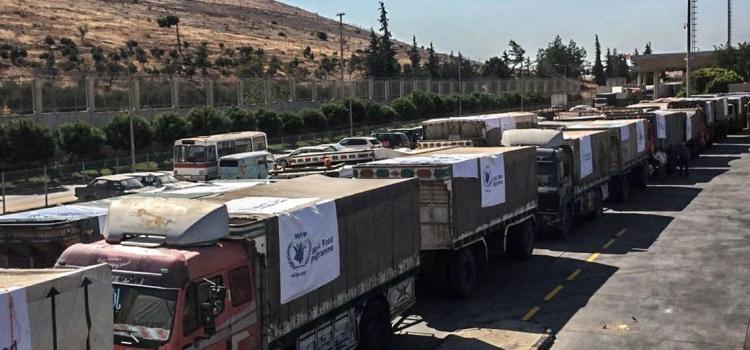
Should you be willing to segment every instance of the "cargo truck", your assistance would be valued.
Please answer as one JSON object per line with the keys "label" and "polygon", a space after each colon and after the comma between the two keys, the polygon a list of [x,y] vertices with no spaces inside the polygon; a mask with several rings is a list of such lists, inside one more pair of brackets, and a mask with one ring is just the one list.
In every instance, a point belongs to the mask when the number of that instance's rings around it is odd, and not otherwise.
{"label": "cargo truck", "polygon": [[507,146],[536,146],[536,155],[538,191],[539,225],[540,231],[552,233],[561,238],[567,238],[576,220],[585,217],[598,217],[603,211],[603,203],[608,196],[610,140],[607,131],[587,130],[576,131],[571,129],[566,131],[537,129],[526,129],[524,130],[510,130],[503,133],[503,143]]}
{"label": "cargo truck", "polygon": [[40,269],[0,269],[0,350],[40,350],[53,349],[68,350],[91,349],[112,349],[113,309],[107,301],[112,300],[111,268],[104,263],[76,270]]}
{"label": "cargo truck", "polygon": [[430,148],[450,146],[501,146],[502,131],[513,129],[534,128],[537,124],[537,115],[526,112],[512,112],[486,115],[432,119],[423,122],[424,138],[417,143],[419,148]]}
{"label": "cargo truck", "polygon": [[417,180],[352,180],[313,175],[199,199],[169,198],[123,198],[111,203],[104,241],[90,244],[78,244],[66,249],[56,265],[60,268],[76,268],[106,262],[113,268],[114,335],[115,349],[151,348],[168,349],[350,349],[359,346],[364,349],[387,349],[392,332],[391,320],[415,302],[414,276],[419,265],[420,242],[417,200]]}
{"label": "cargo truck", "polygon": [[629,119],[627,120],[598,120],[586,122],[577,122],[565,127],[565,130],[604,130],[608,132],[610,142],[609,173],[610,177],[609,186],[610,198],[618,202],[623,202],[628,200],[631,188],[631,183],[642,188],[647,186],[649,174],[647,146],[647,130],[645,120],[641,119]]}
{"label": "cargo truck", "polygon": [[534,147],[461,147],[428,151],[415,155],[356,165],[353,170],[356,179],[419,178],[419,218],[421,234],[421,273],[437,279],[442,287],[447,285],[453,294],[464,297],[470,295],[476,284],[477,266],[489,259],[489,252],[509,253],[517,258],[528,258],[532,254],[536,232],[537,197],[536,154]]}

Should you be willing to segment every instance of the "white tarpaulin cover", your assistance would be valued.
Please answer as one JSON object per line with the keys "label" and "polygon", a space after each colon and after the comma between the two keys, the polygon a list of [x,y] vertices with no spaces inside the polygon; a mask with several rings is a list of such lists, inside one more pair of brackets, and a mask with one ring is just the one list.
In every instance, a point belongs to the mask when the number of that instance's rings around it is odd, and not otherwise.
{"label": "white tarpaulin cover", "polygon": [[636,124],[637,134],[637,152],[641,152],[645,151],[646,144],[645,129],[644,121],[642,120],[638,120]]}
{"label": "white tarpaulin cover", "polygon": [[406,157],[389,159],[368,163],[372,165],[412,165],[416,164],[423,165],[452,165],[452,169],[453,177],[462,177],[477,178],[478,174],[476,159],[481,158],[482,154],[435,154],[428,156]]}
{"label": "white tarpaulin cover", "polygon": [[279,215],[279,245],[280,267],[280,303],[285,304],[318,288],[332,281],[340,275],[340,264],[338,236],[339,236],[335,201],[327,201]]}
{"label": "white tarpaulin cover", "polygon": [[657,137],[660,139],[665,139],[667,138],[666,131],[666,120],[664,115],[657,115],[656,118],[657,133]]}
{"label": "white tarpaulin cover", "polygon": [[581,136],[580,143],[580,178],[582,179],[594,172],[593,171],[593,160],[591,138],[589,135]]}
{"label": "white tarpaulin cover", "polygon": [[231,200],[225,203],[229,214],[241,215],[244,214],[258,214],[271,215],[283,212],[304,205],[315,202],[319,198],[292,198],[270,197],[247,197]]}
{"label": "white tarpaulin cover", "polygon": [[621,142],[623,142],[629,139],[630,135],[629,125],[628,127],[627,125],[625,126],[620,127],[620,132]]}
{"label": "white tarpaulin cover", "polygon": [[109,208],[84,205],[71,204],[62,206],[53,207],[18,213],[0,216],[0,222],[25,221],[48,221],[67,220],[71,221],[96,217],[107,214]]}
{"label": "white tarpaulin cover", "polygon": [[686,141],[690,141],[692,138],[692,122],[689,114],[686,117]]}
{"label": "white tarpaulin cover", "polygon": [[22,350],[31,349],[31,337],[29,317],[27,306],[26,291],[23,289],[16,289],[6,290],[0,287],[0,349],[5,349]]}
{"label": "white tarpaulin cover", "polygon": [[488,207],[497,205],[505,202],[505,178],[504,157],[503,153],[500,153],[480,158],[481,179],[482,201],[482,207]]}
{"label": "white tarpaulin cover", "polygon": [[504,117],[500,119],[501,127],[503,131],[509,130],[516,129],[516,122],[514,117]]}

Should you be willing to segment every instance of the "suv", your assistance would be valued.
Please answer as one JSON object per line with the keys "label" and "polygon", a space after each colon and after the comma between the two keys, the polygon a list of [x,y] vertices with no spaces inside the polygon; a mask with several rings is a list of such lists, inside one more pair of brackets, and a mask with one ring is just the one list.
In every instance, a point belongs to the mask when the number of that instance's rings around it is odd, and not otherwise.
{"label": "suv", "polygon": [[103,176],[96,178],[84,187],[79,187],[75,189],[75,196],[82,201],[87,201],[103,199],[122,195],[143,192],[150,189],[145,187],[137,178],[127,175],[113,175],[109,176]]}
{"label": "suv", "polygon": [[355,150],[370,150],[383,147],[379,140],[373,137],[349,137],[341,140],[337,143],[343,146]]}
{"label": "suv", "polygon": [[372,135],[376,138],[381,142],[383,148],[411,148],[411,143],[409,139],[405,133],[399,132],[380,132]]}
{"label": "suv", "polygon": [[419,140],[422,140],[423,136],[423,128],[420,126],[416,127],[410,128],[404,128],[392,129],[388,132],[400,132],[405,134],[409,139],[411,143],[411,148],[416,148]]}

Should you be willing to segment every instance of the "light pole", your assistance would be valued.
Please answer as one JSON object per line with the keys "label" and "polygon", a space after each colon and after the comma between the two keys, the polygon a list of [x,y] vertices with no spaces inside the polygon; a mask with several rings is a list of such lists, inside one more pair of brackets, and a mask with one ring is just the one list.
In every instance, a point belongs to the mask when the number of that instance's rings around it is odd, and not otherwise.
{"label": "light pole", "polygon": [[[340,19],[339,23],[339,27],[340,55],[340,74],[341,86],[344,90],[344,53],[343,55],[344,48],[343,25],[343,16],[345,15],[344,11],[336,14]],[[350,133],[350,136],[353,136],[353,119],[352,102],[352,98],[351,89],[349,89],[349,97],[348,101],[349,109]]]}
{"label": "light pole", "polygon": [[459,88],[458,109],[458,116],[461,117],[462,115],[462,100],[464,93],[461,72],[462,58],[459,52],[458,61],[458,78]]}
{"label": "light pole", "polygon": [[131,75],[130,71],[131,57],[129,52],[126,70],[128,74],[128,80],[129,102],[130,106],[129,111],[129,124],[130,140],[131,162],[131,167],[132,171],[135,171],[136,158],[135,153],[134,127],[133,124],[133,115],[135,107],[135,100],[133,84]]}

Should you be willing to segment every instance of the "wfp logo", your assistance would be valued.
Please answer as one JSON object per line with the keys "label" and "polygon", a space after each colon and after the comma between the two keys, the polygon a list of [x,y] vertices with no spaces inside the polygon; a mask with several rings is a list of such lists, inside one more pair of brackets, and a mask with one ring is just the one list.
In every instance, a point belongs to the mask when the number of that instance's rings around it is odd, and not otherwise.
{"label": "wfp logo", "polygon": [[307,232],[301,232],[294,234],[294,239],[287,245],[287,259],[289,266],[293,269],[298,269],[307,266],[310,261],[312,245]]}
{"label": "wfp logo", "polygon": [[489,165],[485,165],[484,169],[483,170],[483,182],[485,186],[486,187],[491,186],[492,182],[492,176],[491,169]]}

